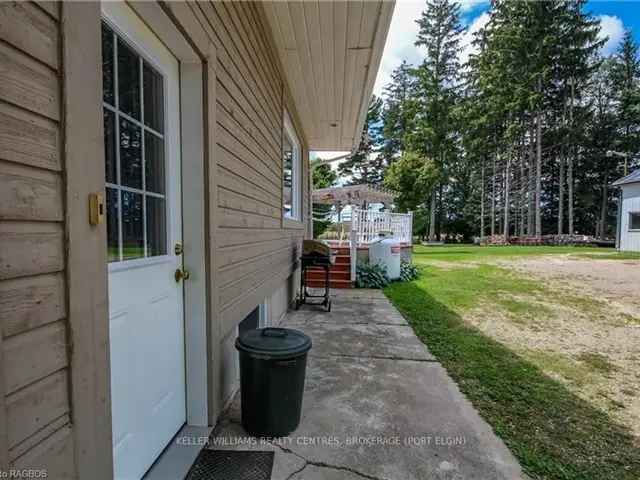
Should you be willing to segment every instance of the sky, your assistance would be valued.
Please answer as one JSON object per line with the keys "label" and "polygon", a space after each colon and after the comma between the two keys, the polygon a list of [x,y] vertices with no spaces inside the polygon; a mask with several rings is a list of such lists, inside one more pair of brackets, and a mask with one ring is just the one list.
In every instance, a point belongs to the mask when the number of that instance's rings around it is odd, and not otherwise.
{"label": "sky", "polygon": [[[413,46],[418,30],[416,22],[425,6],[425,0],[397,0],[390,28],[373,94],[380,95],[385,85],[389,82],[391,72],[400,64],[403,59],[412,64],[418,64],[424,56],[423,49]],[[588,1],[586,10],[596,16],[601,18],[601,35],[610,37],[604,48],[605,55],[614,52],[623,35],[625,27],[632,29],[637,40],[640,41],[640,1]],[[461,60],[465,62],[472,50],[471,42],[474,34],[487,23],[489,3],[487,0],[461,0],[461,20],[466,29],[461,41]]]}
{"label": "sky", "polygon": [[[424,57],[423,49],[413,45],[419,29],[416,22],[425,6],[425,0],[397,0],[382,59],[374,88],[374,94],[379,95],[383,92],[384,86],[389,83],[391,73],[404,59],[411,64],[418,64]],[[609,38],[604,47],[604,54],[609,55],[615,51],[627,27],[631,29],[636,39],[640,44],[640,0],[616,1],[588,1],[586,10],[601,19],[601,35]],[[466,29],[461,42],[461,60],[465,61],[471,52],[473,35],[488,22],[489,0],[461,0],[461,20]],[[319,158],[333,158],[341,152],[318,152]]]}

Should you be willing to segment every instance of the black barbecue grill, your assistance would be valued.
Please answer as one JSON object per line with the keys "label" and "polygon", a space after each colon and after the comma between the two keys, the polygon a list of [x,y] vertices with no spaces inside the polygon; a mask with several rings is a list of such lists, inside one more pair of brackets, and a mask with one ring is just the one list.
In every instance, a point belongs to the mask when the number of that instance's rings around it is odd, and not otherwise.
{"label": "black barbecue grill", "polygon": [[[300,259],[301,267],[300,292],[296,301],[296,310],[303,304],[321,305],[325,307],[327,311],[331,311],[330,286],[330,269],[336,258],[332,255],[331,248],[326,244],[322,242],[311,240],[303,240],[303,253]],[[325,275],[325,286],[323,295],[315,295],[309,292],[307,284],[306,273],[311,268],[323,268]],[[307,302],[308,299],[323,299],[323,302]]]}

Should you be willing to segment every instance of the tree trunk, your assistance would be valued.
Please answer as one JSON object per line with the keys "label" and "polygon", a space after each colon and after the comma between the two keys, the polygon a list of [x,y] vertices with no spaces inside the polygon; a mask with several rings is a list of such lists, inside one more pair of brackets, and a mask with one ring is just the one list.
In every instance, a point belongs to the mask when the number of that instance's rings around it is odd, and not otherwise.
{"label": "tree trunk", "polygon": [[431,193],[430,206],[430,210],[429,233],[429,241],[435,241],[436,239],[435,231],[436,217],[436,188],[434,187]]}
{"label": "tree trunk", "polygon": [[533,119],[531,125],[529,139],[528,171],[528,176],[527,199],[528,203],[527,208],[527,235],[532,236],[534,232],[534,221],[535,201],[535,197],[534,193],[535,189],[534,160],[534,137],[535,139]]}
{"label": "tree trunk", "polygon": [[606,235],[607,212],[608,202],[608,168],[604,174],[604,180],[602,186],[602,201],[601,205],[599,237],[600,239],[604,239]]}
{"label": "tree trunk", "polygon": [[558,235],[563,235],[563,228],[564,220],[563,216],[564,212],[564,187],[565,165],[565,161],[562,154],[560,154],[559,159],[560,166],[559,179],[559,188],[558,211]]}
{"label": "tree trunk", "polygon": [[519,210],[520,214],[519,233],[519,237],[524,237],[525,233],[525,221],[524,217],[526,205],[526,195],[525,172],[525,165],[524,140],[524,134],[519,152],[520,175],[519,196]]}
{"label": "tree trunk", "polygon": [[535,233],[536,237],[540,237],[542,235],[541,214],[541,185],[542,163],[542,137],[541,114],[538,110],[536,121],[536,165],[535,188]]}
{"label": "tree trunk", "polygon": [[504,178],[504,207],[503,234],[505,243],[509,241],[510,225],[509,221],[510,207],[509,203],[510,201],[510,174],[511,156],[511,152],[507,156]]}
{"label": "tree trunk", "polygon": [[574,156],[576,153],[574,142],[573,108],[575,91],[574,79],[570,78],[571,86],[571,95],[569,112],[570,122],[570,129],[571,135],[569,148],[570,153],[568,158],[567,171],[568,197],[568,232],[571,236],[575,233],[574,228],[574,193],[573,176]]}
{"label": "tree trunk", "polygon": [[480,204],[480,239],[484,238],[485,232],[485,204],[484,206],[485,198],[485,159],[483,158],[481,169],[481,181]]}
{"label": "tree trunk", "polygon": [[496,159],[497,153],[494,153],[493,162],[492,188],[491,219],[491,236],[495,236],[495,223],[496,215],[495,217],[496,197]]}
{"label": "tree trunk", "polygon": [[437,240],[440,241],[442,240],[442,216],[444,208],[443,207],[443,184],[440,182],[438,192],[438,197],[437,220]]}

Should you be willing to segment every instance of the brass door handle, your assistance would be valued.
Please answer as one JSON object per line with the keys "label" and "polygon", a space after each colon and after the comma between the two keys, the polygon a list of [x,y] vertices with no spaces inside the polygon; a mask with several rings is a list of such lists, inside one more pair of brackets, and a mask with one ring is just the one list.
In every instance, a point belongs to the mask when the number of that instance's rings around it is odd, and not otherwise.
{"label": "brass door handle", "polygon": [[180,280],[188,280],[190,277],[190,273],[189,271],[178,268],[174,273],[174,277],[176,282],[180,282]]}

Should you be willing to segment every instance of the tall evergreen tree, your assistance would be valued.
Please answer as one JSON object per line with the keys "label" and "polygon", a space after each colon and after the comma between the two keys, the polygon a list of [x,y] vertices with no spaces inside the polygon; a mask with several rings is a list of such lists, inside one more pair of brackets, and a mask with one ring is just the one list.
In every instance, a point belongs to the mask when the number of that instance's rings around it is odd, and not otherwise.
{"label": "tall evergreen tree", "polygon": [[353,185],[361,184],[378,185],[382,184],[385,167],[385,161],[379,150],[381,139],[381,133],[382,125],[381,116],[383,104],[382,99],[374,95],[371,100],[368,110],[365,123],[357,150],[350,155],[346,160],[339,165],[338,170],[341,176],[349,177],[348,184]]}
{"label": "tall evergreen tree", "polygon": [[439,180],[431,191],[430,203],[429,239],[434,240],[436,236],[436,221],[441,220],[442,208],[438,208],[437,197],[439,192],[441,201],[447,177],[447,162],[451,160],[455,150],[453,116],[453,110],[457,100],[460,75],[460,64],[458,58],[460,39],[463,29],[460,24],[460,5],[449,0],[427,0],[425,9],[417,21],[419,30],[415,45],[425,48],[425,59],[416,71],[416,97],[413,103],[413,124],[407,142],[409,148],[424,157],[432,158],[439,173]]}
{"label": "tall evergreen tree", "polygon": [[383,138],[381,152],[387,164],[390,164],[406,150],[406,137],[410,127],[411,103],[415,97],[414,93],[415,83],[413,70],[405,60],[391,73],[391,82],[385,87],[383,95],[384,105],[382,112],[382,134]]}

